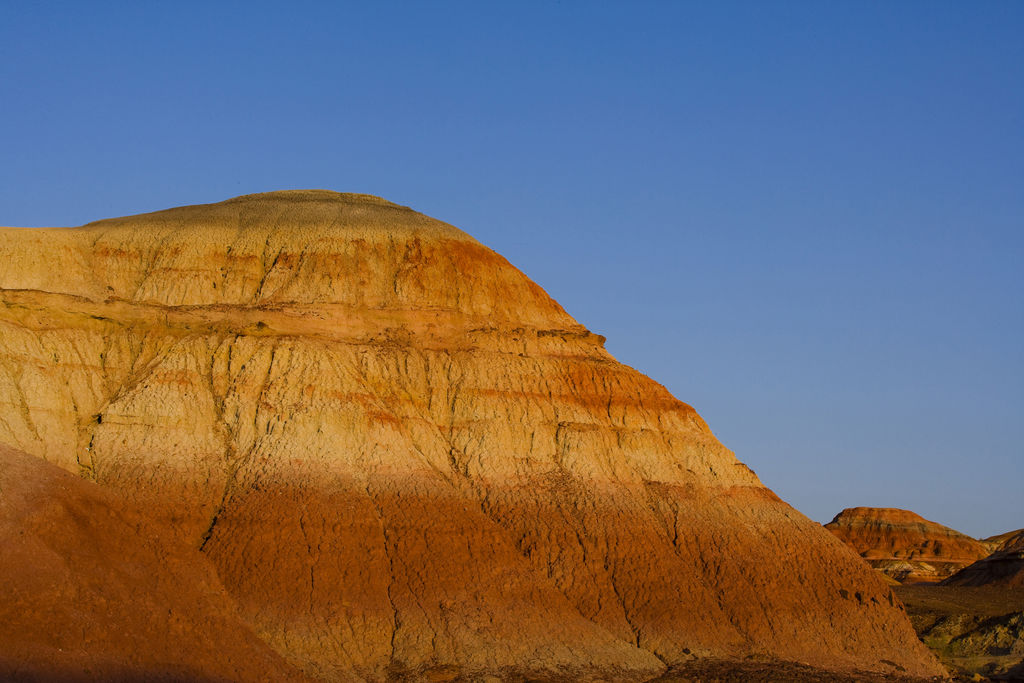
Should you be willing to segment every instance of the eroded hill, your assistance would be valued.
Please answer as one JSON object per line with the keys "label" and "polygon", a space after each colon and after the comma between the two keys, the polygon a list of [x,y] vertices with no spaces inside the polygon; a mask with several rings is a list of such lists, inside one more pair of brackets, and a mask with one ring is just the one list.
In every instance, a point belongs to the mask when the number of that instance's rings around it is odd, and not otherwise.
{"label": "eroded hill", "polygon": [[995,545],[995,552],[960,570],[952,576],[944,580],[941,584],[951,586],[987,586],[1019,589],[1024,587],[1024,530],[1018,530],[987,540]]}
{"label": "eroded hill", "polygon": [[824,527],[847,544],[877,570],[904,584],[923,583],[936,583],[989,554],[988,548],[981,542],[957,531],[925,519],[910,511],[892,508],[873,508],[859,507],[844,510]]}
{"label": "eroded hill", "polygon": [[937,675],[943,670],[916,637],[889,588],[843,544],[780,500],[720,443],[695,411],[648,378],[614,360],[593,335],[508,262],[456,228],[372,196],[303,191],[248,196],[215,204],[97,222],[77,229],[3,229],[0,233],[0,440],[74,471],[143,507],[209,557],[251,628],[292,664],[325,680],[378,681],[406,676],[519,675],[641,680],[693,658],[769,656],[827,668]]}

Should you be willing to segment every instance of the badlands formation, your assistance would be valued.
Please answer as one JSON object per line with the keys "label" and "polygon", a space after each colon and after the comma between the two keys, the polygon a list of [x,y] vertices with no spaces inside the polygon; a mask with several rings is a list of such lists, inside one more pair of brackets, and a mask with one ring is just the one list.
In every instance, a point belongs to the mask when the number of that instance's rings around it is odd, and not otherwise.
{"label": "badlands formation", "polygon": [[910,511],[892,508],[878,508],[858,507],[844,510],[824,526],[882,573],[904,584],[921,583],[936,583],[989,554],[988,548],[981,542],[957,531],[927,520]]}
{"label": "badlands formation", "polygon": [[988,586],[1008,588],[1024,588],[1024,529],[988,539],[984,542],[995,544],[994,553],[962,569],[954,575],[944,580],[941,585],[954,586]]}
{"label": "badlands formation", "polygon": [[[295,191],[241,197],[221,203],[101,221],[73,229],[0,229],[0,441],[86,479],[151,516],[153,522],[207,558],[217,574],[191,590],[226,590],[246,627],[296,668],[323,681],[501,678],[643,680],[694,658],[779,658],[828,669],[943,675],[942,668],[917,638],[889,586],[837,539],[781,501],[719,442],[696,412],[653,381],[616,361],[591,334],[510,263],[456,228],[378,198],[321,191]],[[234,633],[227,605],[210,596],[209,640],[216,643]],[[127,620],[135,604],[158,605],[157,588],[142,587],[116,598]],[[114,643],[76,640],[77,658],[119,656]],[[122,561],[116,547],[100,546],[113,567]],[[91,596],[70,591],[66,610]]]}
{"label": "badlands formation", "polygon": [[985,546],[992,552],[1010,549],[1024,544],[1024,529],[1017,530],[980,540]]}

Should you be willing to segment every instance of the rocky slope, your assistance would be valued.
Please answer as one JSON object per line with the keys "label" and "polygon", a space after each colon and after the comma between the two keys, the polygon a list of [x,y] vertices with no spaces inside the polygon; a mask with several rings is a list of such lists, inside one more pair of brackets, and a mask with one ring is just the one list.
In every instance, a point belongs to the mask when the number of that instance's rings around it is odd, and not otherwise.
{"label": "rocky slope", "polygon": [[99,487],[39,459],[0,445],[0,612],[0,681],[176,681],[196,683],[219,681],[307,681],[242,624],[209,562],[198,552],[174,540],[167,530],[138,514],[117,497]]}
{"label": "rocky slope", "polygon": [[1009,588],[1024,588],[1024,529],[985,540],[998,544],[994,553],[962,569],[952,576],[942,581],[943,585],[956,586],[989,586]]}
{"label": "rocky slope", "polygon": [[987,538],[981,539],[981,543],[991,552],[1008,549],[1012,546],[1024,544],[1024,528],[1012,531]]}
{"label": "rocky slope", "polygon": [[959,671],[969,675],[977,673],[991,678],[1002,678],[1020,666],[1024,657],[1024,611],[999,616],[984,618],[965,615],[956,615],[941,619],[921,631],[921,637],[953,671]]}
{"label": "rocky slope", "polygon": [[771,656],[823,667],[933,675],[942,670],[914,634],[888,587],[840,542],[781,501],[720,443],[697,414],[650,379],[616,362],[593,335],[508,262],[454,227],[374,197],[300,190],[267,194],[60,229],[0,231],[0,439],[112,489],[174,526],[181,539],[206,553],[252,628],[289,661],[323,680],[379,680],[421,676],[433,681],[472,675],[643,679],[693,657]]}
{"label": "rocky slope", "polygon": [[921,583],[936,583],[975,561],[988,555],[988,549],[979,541],[957,531],[927,520],[912,512],[893,508],[877,508],[857,507],[843,510],[825,527],[878,570],[904,584]]}

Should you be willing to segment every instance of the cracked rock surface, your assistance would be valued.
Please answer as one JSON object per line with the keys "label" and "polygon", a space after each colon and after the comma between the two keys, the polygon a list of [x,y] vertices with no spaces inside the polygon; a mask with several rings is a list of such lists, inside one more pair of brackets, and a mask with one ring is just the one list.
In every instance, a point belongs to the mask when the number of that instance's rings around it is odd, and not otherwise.
{"label": "cracked rock surface", "polygon": [[917,638],[889,588],[841,542],[777,498],[715,438],[700,416],[657,383],[618,362],[544,291],[498,255],[452,226],[374,197],[315,190],[244,196],[221,203],[101,221],[72,229],[1,229],[0,238],[0,439],[124,496],[207,555],[253,632],[304,672],[329,681],[446,680],[469,676],[644,680],[694,658],[768,656],[833,669],[939,675],[943,670]]}

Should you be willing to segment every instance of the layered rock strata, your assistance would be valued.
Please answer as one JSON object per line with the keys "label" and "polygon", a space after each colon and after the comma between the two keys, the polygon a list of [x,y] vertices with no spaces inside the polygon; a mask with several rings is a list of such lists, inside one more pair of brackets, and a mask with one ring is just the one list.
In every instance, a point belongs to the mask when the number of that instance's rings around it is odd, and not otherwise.
{"label": "layered rock strata", "polygon": [[1006,550],[1024,545],[1024,529],[1019,529],[980,540],[981,543],[992,552]]}
{"label": "layered rock strata", "polygon": [[39,459],[0,444],[0,616],[0,680],[27,683],[82,681],[176,681],[198,683],[221,681],[274,681],[300,683],[307,680],[245,627],[207,559],[106,490]]}
{"label": "layered rock strata", "polygon": [[206,553],[252,628],[293,664],[327,681],[473,675],[644,679],[688,658],[769,655],[829,668],[938,674],[943,670],[917,639],[888,587],[835,538],[782,502],[720,443],[693,409],[638,372],[616,362],[593,335],[508,262],[458,229],[381,199],[316,190],[245,196],[222,203],[92,223],[78,229],[4,229],[0,235],[0,438],[126,496],[176,528],[180,538]]}
{"label": "layered rock strata", "polygon": [[922,583],[936,583],[988,554],[988,550],[983,543],[957,531],[927,520],[910,511],[892,508],[878,508],[858,507],[843,510],[825,527],[878,570],[903,584]]}
{"label": "layered rock strata", "polygon": [[1024,530],[1018,530],[986,541],[998,542],[995,552],[960,570],[955,574],[943,581],[942,585],[971,587],[986,586],[1009,588],[1024,588]]}

